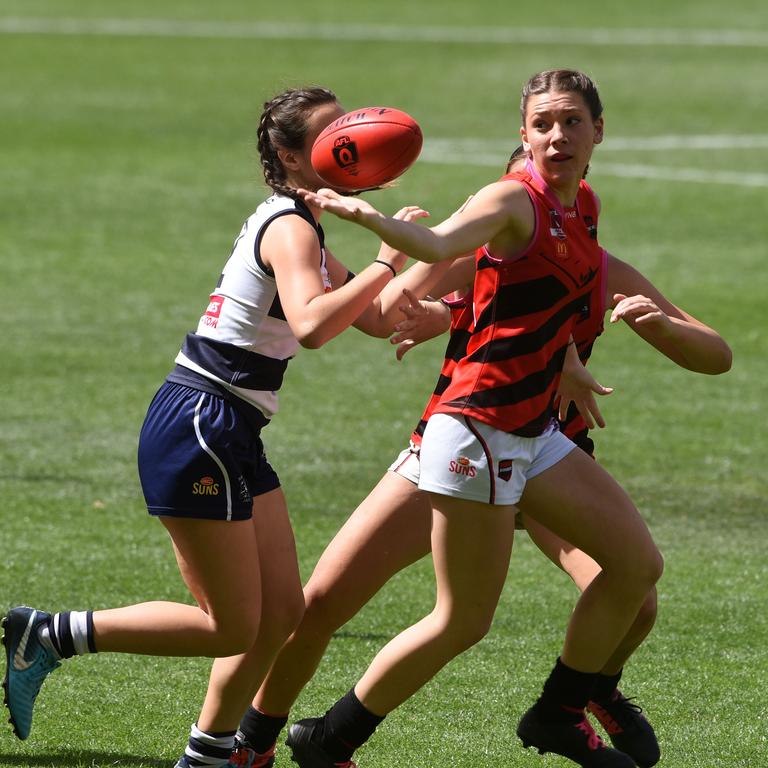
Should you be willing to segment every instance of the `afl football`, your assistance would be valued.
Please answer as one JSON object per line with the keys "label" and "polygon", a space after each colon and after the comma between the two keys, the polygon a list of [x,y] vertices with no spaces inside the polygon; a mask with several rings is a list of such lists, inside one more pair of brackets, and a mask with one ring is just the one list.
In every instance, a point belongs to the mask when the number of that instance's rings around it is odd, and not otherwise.
{"label": "afl football", "polygon": [[420,153],[423,141],[422,132],[417,122],[408,114],[398,109],[385,107],[368,107],[349,112],[334,121],[318,135],[311,152],[311,163],[318,175],[330,186],[339,190],[360,191],[380,187],[400,176],[414,163]]}

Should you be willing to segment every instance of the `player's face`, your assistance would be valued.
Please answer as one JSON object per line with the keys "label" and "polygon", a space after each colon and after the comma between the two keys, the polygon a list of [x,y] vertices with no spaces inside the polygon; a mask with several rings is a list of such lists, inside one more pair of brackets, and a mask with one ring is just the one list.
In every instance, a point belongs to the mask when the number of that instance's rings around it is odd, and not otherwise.
{"label": "player's face", "polygon": [[530,153],[537,170],[552,187],[574,194],[590,160],[594,146],[603,140],[603,118],[593,119],[581,93],[551,91],[530,96],[526,106],[526,119],[521,131],[524,146]]}
{"label": "player's face", "polygon": [[341,105],[335,102],[319,106],[311,115],[308,120],[308,129],[303,149],[297,158],[303,187],[314,191],[322,187],[330,186],[319,177],[312,167],[310,160],[312,147],[319,134],[332,122],[342,116],[345,112]]}

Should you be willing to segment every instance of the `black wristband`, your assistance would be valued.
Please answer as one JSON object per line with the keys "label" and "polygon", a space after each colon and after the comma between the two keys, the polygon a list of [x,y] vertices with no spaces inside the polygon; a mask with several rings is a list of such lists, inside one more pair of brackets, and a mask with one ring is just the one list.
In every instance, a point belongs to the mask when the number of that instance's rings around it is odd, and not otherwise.
{"label": "black wristband", "polygon": [[377,259],[372,263],[376,263],[381,264],[387,267],[392,271],[393,276],[394,278],[397,274],[397,273],[395,269],[392,265],[387,262],[382,260]]}

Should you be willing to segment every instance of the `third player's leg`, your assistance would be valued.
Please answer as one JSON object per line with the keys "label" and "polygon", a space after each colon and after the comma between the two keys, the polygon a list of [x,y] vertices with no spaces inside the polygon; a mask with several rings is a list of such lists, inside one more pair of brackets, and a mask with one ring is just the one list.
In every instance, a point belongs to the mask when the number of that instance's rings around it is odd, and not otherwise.
{"label": "third player's leg", "polygon": [[413,483],[393,472],[388,472],[355,511],[326,548],[304,590],[306,609],[301,623],[279,654],[253,703],[260,711],[276,715],[287,713],[301,690],[317,668],[333,633],[357,613],[383,586],[394,574],[427,554],[430,548],[431,508],[427,494],[419,491]]}
{"label": "third player's leg", "polygon": [[602,670],[614,654],[635,620],[643,603],[662,573],[662,559],[644,522],[627,495],[614,479],[594,461],[579,451],[573,451],[558,463],[528,481],[521,502],[527,516],[589,555],[599,565],[600,571],[585,588],[571,618],[562,655],[563,662],[577,670],[595,672]]}
{"label": "third player's leg", "polygon": [[355,688],[356,695],[368,710],[378,715],[388,713],[408,698],[433,677],[446,663],[484,637],[490,626],[507,573],[514,533],[515,507],[484,504],[430,493],[433,505],[432,546],[437,588],[436,605],[429,615],[397,636],[380,651]]}

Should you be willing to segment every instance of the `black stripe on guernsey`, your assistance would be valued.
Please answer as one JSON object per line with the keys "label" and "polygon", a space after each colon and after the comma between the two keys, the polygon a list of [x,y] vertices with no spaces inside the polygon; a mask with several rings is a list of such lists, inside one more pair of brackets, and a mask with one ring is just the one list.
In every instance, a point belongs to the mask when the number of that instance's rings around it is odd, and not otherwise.
{"label": "black stripe on guernsey", "polygon": [[445,358],[454,361],[458,361],[466,355],[468,343],[472,335],[469,330],[455,329],[451,334],[446,349]]}
{"label": "black stripe on guernsey", "polygon": [[438,396],[442,395],[451,383],[451,377],[445,375],[441,373],[439,376],[436,386],[434,390],[434,395]]}
{"label": "black stripe on guernsey", "polygon": [[542,345],[555,336],[567,319],[579,310],[589,298],[588,294],[578,297],[563,307],[545,323],[533,332],[509,337],[501,339],[495,338],[475,350],[467,359],[471,362],[491,362],[507,360],[514,357],[533,353],[541,349]]}
{"label": "black stripe on guernsey", "polygon": [[281,360],[262,355],[231,344],[214,340],[191,333],[185,337],[182,349],[184,355],[210,373],[230,385],[252,390],[273,391],[280,389],[288,363],[288,359]]}
{"label": "black stripe on guernsey", "polygon": [[[530,374],[521,380],[500,386],[481,390],[477,390],[466,396],[449,401],[446,405],[459,408],[467,407],[488,408],[509,406],[535,397],[546,391],[549,384],[557,373],[561,370],[565,355],[565,346],[554,354],[544,369]],[[517,434],[522,434],[517,430],[513,430]]]}
{"label": "black stripe on guernsey", "polygon": [[475,327],[476,332],[484,329],[493,323],[545,311],[564,298],[569,292],[566,286],[558,279],[551,275],[537,279],[500,286],[496,292],[494,301],[483,311],[477,319]]}

